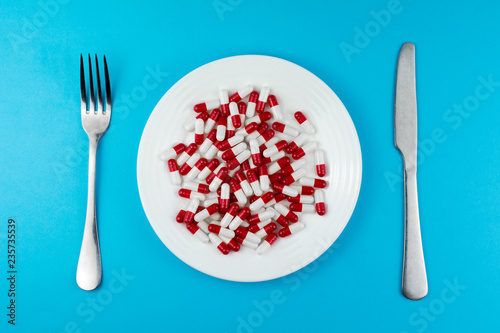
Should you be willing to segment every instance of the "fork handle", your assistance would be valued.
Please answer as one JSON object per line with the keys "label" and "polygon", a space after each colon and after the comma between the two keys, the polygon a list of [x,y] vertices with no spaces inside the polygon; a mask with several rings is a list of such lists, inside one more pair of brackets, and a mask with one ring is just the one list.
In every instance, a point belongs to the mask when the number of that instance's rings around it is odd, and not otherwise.
{"label": "fork handle", "polygon": [[423,253],[419,216],[417,187],[416,166],[411,167],[405,167],[405,223],[405,236],[404,255],[403,272],[402,291],[404,296],[412,300],[417,300],[427,296],[428,289],[426,271]]}
{"label": "fork handle", "polygon": [[85,290],[94,290],[101,282],[102,271],[100,251],[98,236],[97,224],[95,210],[95,185],[96,163],[96,155],[98,138],[89,137],[89,151],[88,188],[87,211],[83,238],[80,255],[78,263],[76,280],[79,287]]}

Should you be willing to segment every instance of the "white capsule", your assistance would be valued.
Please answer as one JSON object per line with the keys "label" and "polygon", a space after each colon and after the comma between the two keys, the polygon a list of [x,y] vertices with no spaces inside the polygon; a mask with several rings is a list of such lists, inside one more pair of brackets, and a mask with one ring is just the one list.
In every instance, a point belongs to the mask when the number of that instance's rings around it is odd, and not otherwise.
{"label": "white capsule", "polygon": [[255,195],[257,196],[261,196],[263,193],[260,186],[260,182],[257,180],[251,183],[250,184]]}
{"label": "white capsule", "polygon": [[297,190],[289,186],[285,185],[286,186],[283,186],[282,192],[283,194],[291,197],[295,197],[299,194]]}
{"label": "white capsule", "polygon": [[210,159],[214,158],[219,150],[215,144],[214,144],[210,146],[210,147],[205,154],[205,158]]}
{"label": "white capsule", "polygon": [[[218,124],[217,127],[216,138],[218,141],[222,141],[224,140],[226,135],[226,131],[227,125],[226,126],[222,124]],[[221,117],[224,117],[222,114]]]}
{"label": "white capsule", "polygon": [[251,157],[251,152],[249,150],[245,150],[239,154],[235,157],[235,159],[241,166],[241,162],[242,163]]}
{"label": "white capsule", "polygon": [[256,139],[251,139],[249,142],[250,150],[252,155],[255,154],[259,154],[260,152],[259,145]]}
{"label": "white capsule", "polygon": [[244,192],[243,192],[242,189],[235,191],[234,193],[239,204],[241,205],[245,205],[247,202],[247,198]]}
{"label": "white capsule", "polygon": [[173,185],[180,185],[182,182],[180,174],[178,170],[175,170],[170,172],[171,181]]}
{"label": "white capsule", "polygon": [[256,251],[258,255],[261,255],[265,253],[269,250],[271,246],[268,242],[264,240],[257,248]]}
{"label": "white capsule", "polygon": [[219,92],[219,97],[220,105],[227,104],[229,103],[229,98],[228,94],[227,89],[220,89]]}
{"label": "white capsule", "polygon": [[217,191],[217,189],[221,186],[222,182],[224,181],[216,176],[212,181],[209,186],[209,190],[213,192]]}
{"label": "white capsule", "polygon": [[244,179],[241,183],[240,181],[240,185],[246,197],[249,197],[253,195],[253,191],[251,186],[247,179]]}
{"label": "white capsule", "polygon": [[228,227],[229,229],[234,231],[235,230],[240,226],[241,226],[244,221],[237,215],[232,219]]}
{"label": "white capsule", "polygon": [[225,228],[227,228],[235,217],[228,212],[227,211],[221,220],[221,226]]}
{"label": "white capsule", "polygon": [[213,118],[208,118],[205,124],[204,131],[205,135],[206,134],[210,133],[213,128],[214,128],[217,123],[217,122],[212,119]]}
{"label": "white capsule", "polygon": [[281,151],[275,154],[270,157],[270,161],[272,162],[276,161],[281,158],[285,156],[285,152],[283,151]]}
{"label": "white capsule", "polygon": [[205,124],[204,120],[200,118],[199,118],[195,120],[195,127],[194,132],[195,130],[195,135],[202,135],[204,134],[204,130]]}
{"label": "white capsule", "polygon": [[305,228],[305,224],[302,222],[297,222],[292,224],[288,227],[289,229],[291,234],[295,234],[301,231]]}
{"label": "white capsule", "polygon": [[199,149],[200,153],[205,154],[214,143],[213,141],[212,141],[207,137],[199,147]]}
{"label": "white capsule", "polygon": [[263,156],[266,157],[270,157],[278,153],[279,152],[278,148],[276,144],[273,145],[263,151]]}
{"label": "white capsule", "polygon": [[315,164],[318,165],[325,164],[324,150],[319,149],[315,151]]}
{"label": "white capsule", "polygon": [[270,190],[270,180],[268,175],[266,174],[264,175],[260,175],[259,177],[259,181],[261,189],[264,192],[266,192]]}

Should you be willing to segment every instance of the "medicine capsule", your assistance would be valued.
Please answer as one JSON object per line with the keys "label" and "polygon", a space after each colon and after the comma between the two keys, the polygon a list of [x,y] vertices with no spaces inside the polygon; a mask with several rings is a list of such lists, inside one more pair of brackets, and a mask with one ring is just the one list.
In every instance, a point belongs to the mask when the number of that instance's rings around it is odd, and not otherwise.
{"label": "medicine capsule", "polygon": [[300,184],[306,186],[311,186],[315,188],[325,188],[327,187],[327,183],[325,180],[314,178],[303,178],[300,180]]}
{"label": "medicine capsule", "polygon": [[194,199],[205,200],[206,198],[207,197],[203,194],[189,189],[184,188],[180,188],[178,192],[179,196],[185,198],[190,199]]}
{"label": "medicine capsule", "polygon": [[289,222],[283,215],[279,214],[277,215],[279,216],[275,218],[275,220],[279,225],[283,227],[287,227],[289,224]]}
{"label": "medicine capsule", "polygon": [[199,222],[204,220],[216,213],[219,212],[219,205],[216,203],[214,203],[207,207],[202,210],[196,214],[195,213],[194,220],[194,221]]}
{"label": "medicine capsule", "polygon": [[216,247],[222,254],[227,255],[230,251],[230,250],[226,243],[223,242],[219,236],[213,233],[209,233],[209,235],[208,236],[212,244],[214,244]]}
{"label": "medicine capsule", "polygon": [[260,114],[259,115],[248,118],[247,117],[246,124],[253,122],[261,123],[271,119],[272,115],[270,112],[264,112]]}
{"label": "medicine capsule", "polygon": [[235,128],[232,122],[228,119],[227,127],[226,132],[226,138],[230,138],[234,136],[235,136],[236,130],[235,132]]}
{"label": "medicine capsule", "polygon": [[231,189],[235,195],[239,204],[243,205],[247,203],[247,198],[245,194],[242,189],[241,185],[240,185],[239,181],[233,178],[229,181],[229,185]]}
{"label": "medicine capsule", "polygon": [[256,196],[260,196],[262,195],[262,191],[260,186],[259,179],[255,171],[256,170],[251,169],[249,170],[248,170],[246,175],[247,175],[248,180],[252,188],[253,192]]}
{"label": "medicine capsule", "polygon": [[197,104],[193,107],[193,110],[198,113],[214,109],[219,107],[220,105],[220,101],[218,100],[212,100],[210,101],[209,101]]}
{"label": "medicine capsule", "polygon": [[258,245],[257,243],[251,242],[236,235],[234,239],[239,243],[246,247],[248,247],[254,250],[257,249]]}
{"label": "medicine capsule", "polygon": [[264,192],[269,191],[270,187],[270,180],[268,175],[267,164],[266,166],[265,164],[258,167],[259,175],[259,179],[261,190]]}
{"label": "medicine capsule", "polygon": [[268,172],[270,175],[274,174],[279,171],[283,168],[290,164],[290,158],[286,156],[284,156],[272,164],[268,167]]}
{"label": "medicine capsule", "polygon": [[272,219],[268,219],[264,221],[257,224],[251,225],[247,228],[250,232],[254,233],[259,237],[261,238],[277,229],[277,225],[270,220]]}
{"label": "medicine capsule", "polygon": [[245,219],[250,215],[250,209],[247,207],[243,207],[233,219],[230,223],[228,228],[233,231],[240,227]]}
{"label": "medicine capsule", "polygon": [[263,156],[266,157],[270,157],[283,150],[288,146],[288,144],[286,140],[282,140],[278,142],[273,146],[263,151]]}
{"label": "medicine capsule", "polygon": [[280,122],[274,122],[272,125],[272,127],[275,131],[295,137],[299,135],[300,133],[298,130],[288,125],[286,125]]}
{"label": "medicine capsule", "polygon": [[240,167],[242,171],[246,172],[246,171],[250,170],[249,160],[245,161],[241,164],[241,166]]}
{"label": "medicine capsule", "polygon": [[201,145],[200,144],[199,150],[202,154],[206,153],[209,149],[216,141],[216,131],[214,128],[207,136]]}
{"label": "medicine capsule", "polygon": [[235,173],[235,177],[239,183],[246,197],[253,195],[253,191],[251,186],[244,174],[243,171],[238,171]]}
{"label": "medicine capsule", "polygon": [[299,212],[310,213],[315,212],[315,206],[310,204],[295,203],[291,203],[289,207],[290,210],[292,211]]}
{"label": "medicine capsule", "polygon": [[249,96],[249,101],[247,107],[246,116],[248,117],[252,117],[255,115],[256,105],[259,95],[260,94],[256,91],[252,91]]}
{"label": "medicine capsule", "polygon": [[269,94],[270,90],[269,86],[265,85],[261,88],[260,92],[259,97],[257,101],[256,107],[256,111],[257,113],[261,113],[264,112],[266,104]]}
{"label": "medicine capsule", "polygon": [[243,102],[239,102],[238,105],[238,111],[240,115],[241,124],[245,124],[246,117],[246,113],[247,105]]}
{"label": "medicine capsule", "polygon": [[223,162],[219,164],[213,172],[209,174],[205,180],[207,183],[208,184],[210,185],[218,172],[223,168],[226,167],[226,163]]}
{"label": "medicine capsule", "polygon": [[188,223],[189,223],[193,222],[194,216],[195,215],[200,203],[200,200],[196,199],[191,199],[184,215],[183,222]]}
{"label": "medicine capsule", "polygon": [[317,148],[317,143],[313,141],[308,143],[301,148],[297,149],[296,151],[292,153],[292,158],[296,160],[298,160],[300,159],[308,153],[309,153],[316,150]]}
{"label": "medicine capsule", "polygon": [[281,183],[273,183],[272,186],[273,190],[282,193],[287,196],[291,196],[294,197],[298,195],[298,191],[297,190],[290,187]]}
{"label": "medicine capsule", "polygon": [[235,232],[231,230],[224,228],[219,225],[215,224],[211,223],[213,224],[209,224],[208,229],[209,231],[218,235],[221,235],[232,239],[235,235]]}
{"label": "medicine capsule", "polygon": [[249,134],[245,137],[245,139],[248,143],[251,139],[255,139],[261,135],[270,128],[266,121],[262,123],[258,124],[257,130]]}
{"label": "medicine capsule", "polygon": [[206,194],[210,192],[209,189],[208,185],[185,181],[183,185],[184,188],[195,191],[201,193]]}
{"label": "medicine capsule", "polygon": [[219,208],[219,209],[221,213],[225,213],[228,211],[229,207],[230,191],[230,187],[227,183],[223,183],[220,188]]}
{"label": "medicine capsule", "polygon": [[197,179],[201,180],[202,181],[206,179],[208,175],[214,171],[220,163],[218,159],[212,159],[200,173],[198,174]]}
{"label": "medicine capsule", "polygon": [[215,125],[216,125],[221,114],[221,112],[219,109],[215,109],[210,113],[210,117],[206,120],[204,131],[206,135],[207,134],[211,132]]}
{"label": "medicine capsule", "polygon": [[256,131],[259,125],[255,122],[253,122],[248,124],[242,129],[241,129],[234,134],[239,135],[245,136],[250,134]]}
{"label": "medicine capsule", "polygon": [[201,119],[196,119],[195,124],[195,142],[197,145],[201,145],[203,143],[204,139],[204,132],[205,124],[203,120]]}
{"label": "medicine capsule", "polygon": [[196,224],[192,223],[187,223],[186,226],[187,229],[194,235],[198,237],[202,242],[207,243],[209,240],[208,236],[201,230],[200,229]]}
{"label": "medicine capsule", "polygon": [[260,152],[259,145],[256,139],[252,139],[249,141],[251,156],[252,160],[254,164],[254,165],[259,166],[262,164],[262,157]]}
{"label": "medicine capsule", "polygon": [[239,227],[234,230],[234,231],[236,235],[242,239],[247,240],[249,241],[257,244],[260,243],[261,239],[253,233],[242,227]]}
{"label": "medicine capsule", "polygon": [[178,165],[183,165],[195,152],[198,148],[198,144],[197,146],[196,143],[191,143],[186,147],[185,151],[181,153],[177,160]]}
{"label": "medicine capsule", "polygon": [[241,127],[241,119],[238,108],[237,104],[235,102],[231,102],[229,105],[230,115],[231,121],[234,127],[237,128]]}
{"label": "medicine capsule", "polygon": [[271,140],[275,136],[275,132],[271,129],[269,129],[258,137],[256,139],[259,145],[259,146]]}
{"label": "medicine capsule", "polygon": [[240,250],[240,244],[233,238],[231,239],[222,235],[219,235],[219,236],[227,245],[232,251],[237,252]]}
{"label": "medicine capsule", "polygon": [[226,212],[221,220],[221,226],[225,228],[227,228],[233,219],[235,218],[239,211],[239,205],[236,203],[232,203],[230,206],[228,211]]}
{"label": "medicine capsule", "polygon": [[264,157],[263,160],[263,164],[268,164],[272,162],[276,161],[285,156],[285,152],[283,151],[281,151],[275,154],[270,157]]}
{"label": "medicine capsule", "polygon": [[301,186],[295,185],[297,186],[290,186],[293,188],[297,189],[299,193],[299,194],[304,195],[313,195],[315,191],[315,190],[313,187],[309,186]]}
{"label": "medicine capsule", "polygon": [[282,183],[286,185],[289,185],[299,180],[305,176],[306,174],[306,170],[303,168],[301,168],[286,177],[282,180]]}
{"label": "medicine capsule", "polygon": [[187,209],[188,205],[188,203],[185,203],[179,211],[177,215],[176,216],[176,222],[181,223],[183,222],[183,219]]}
{"label": "medicine capsule", "polygon": [[243,142],[240,142],[240,143],[236,145],[232,148],[224,152],[221,156],[221,158],[225,161],[227,161],[234,158],[239,154],[247,149],[247,144]]}
{"label": "medicine capsule", "polygon": [[213,145],[210,146],[210,147],[205,154],[205,158],[210,159],[214,158],[219,151],[219,149],[218,147],[220,143],[219,141],[215,141]]}
{"label": "medicine capsule", "polygon": [[287,176],[300,169],[301,168],[305,167],[306,163],[307,164],[306,160],[298,160],[300,161],[296,161],[286,166],[281,169],[281,174],[286,177]]}
{"label": "medicine capsule", "polygon": [[295,234],[301,231],[305,228],[305,224],[302,222],[298,222],[296,223],[291,225],[287,227],[280,230],[279,232],[279,236],[282,237],[286,237],[290,235]]}
{"label": "medicine capsule", "polygon": [[281,174],[282,173],[275,173],[269,176],[269,177],[271,184],[273,184],[281,181],[283,177]]}
{"label": "medicine capsule", "polygon": [[309,137],[310,136],[304,133],[302,134],[301,134],[292,141],[286,149],[286,153],[291,154],[297,150],[302,144],[306,142]]}
{"label": "medicine capsule", "polygon": [[227,122],[227,117],[223,116],[221,116],[220,118],[219,116],[217,127],[216,139],[219,141],[223,141],[224,140],[226,136]]}
{"label": "medicine capsule", "polygon": [[237,102],[241,100],[247,96],[252,92],[253,88],[254,87],[250,84],[251,85],[247,85],[241,88],[236,92],[232,95],[230,96],[229,101],[230,102]]}
{"label": "medicine capsule", "polygon": [[[310,204],[314,203],[315,200],[313,196],[309,195],[304,195],[296,194],[298,195],[292,196],[288,196],[287,199],[289,202],[294,203],[301,203]],[[296,192],[298,193],[298,191]]]}
{"label": "medicine capsule", "polygon": [[248,221],[251,225],[254,224],[256,224],[265,221],[274,217],[274,213],[271,211],[266,210],[266,211],[256,214],[252,216],[248,219]]}
{"label": "medicine capsule", "polygon": [[315,151],[315,152],[316,172],[319,177],[324,177],[326,174],[326,167],[325,162],[324,151],[320,149],[319,149]]}
{"label": "medicine capsule", "polygon": [[181,167],[179,170],[180,175],[184,176],[188,174],[189,172],[198,161],[201,157],[202,156],[198,153],[194,153]]}
{"label": "medicine capsule", "polygon": [[316,207],[316,211],[318,215],[325,215],[326,213],[326,206],[325,202],[324,191],[320,190],[316,190],[314,195],[314,199],[316,203],[315,205]]}
{"label": "medicine capsule", "polygon": [[240,153],[235,157],[227,162],[227,165],[228,169],[232,170],[241,165],[241,163],[250,158],[251,156],[251,154],[249,150],[244,150],[244,151]]}
{"label": "medicine capsule", "polygon": [[256,138],[258,139],[258,142],[262,142],[258,149],[261,151],[263,151],[273,146],[280,141],[280,138],[279,138],[275,136],[268,141],[267,142],[263,142],[264,140],[260,138]]}
{"label": "medicine capsule", "polygon": [[275,233],[272,233],[268,235],[257,248],[256,250],[257,254],[261,255],[267,252],[269,249],[275,242],[278,237]]}
{"label": "medicine capsule", "polygon": [[274,209],[283,216],[289,221],[294,223],[298,221],[298,216],[288,208],[287,207],[279,203],[274,205]]}
{"label": "medicine capsule", "polygon": [[278,103],[277,99],[275,95],[269,95],[268,99],[268,103],[269,105],[274,118],[274,119],[278,120],[282,120],[284,119],[283,114]]}
{"label": "medicine capsule", "polygon": [[315,130],[311,123],[309,121],[302,112],[298,111],[294,113],[294,116],[295,118],[305,132],[310,135],[315,133]]}
{"label": "medicine capsule", "polygon": [[186,148],[186,146],[184,144],[180,143],[163,151],[160,155],[160,160],[165,161],[175,158],[175,157],[183,152]]}
{"label": "medicine capsule", "polygon": [[[251,203],[249,207],[251,211],[256,211],[261,208],[270,201],[274,198],[274,196],[273,192],[268,192],[264,194],[258,199],[252,203]],[[255,193],[255,188],[254,191]]]}
{"label": "medicine capsule", "polygon": [[227,118],[230,114],[229,105],[229,100],[228,93],[226,89],[220,89],[219,92],[220,107],[222,115]]}
{"label": "medicine capsule", "polygon": [[210,191],[216,191],[221,185],[224,179],[226,178],[228,171],[227,167],[222,167],[215,176],[209,186]]}
{"label": "medicine capsule", "polygon": [[207,159],[203,158],[200,158],[195,164],[193,168],[187,174],[185,179],[188,180],[194,180],[198,175],[206,166],[208,164]]}
{"label": "medicine capsule", "polygon": [[171,178],[172,184],[175,185],[180,185],[182,181],[180,176],[178,167],[177,162],[173,159],[171,159],[167,162]]}
{"label": "medicine capsule", "polygon": [[244,137],[241,135],[236,135],[232,137],[227,139],[227,140],[221,142],[218,147],[220,151],[225,151],[238,144],[243,141]]}

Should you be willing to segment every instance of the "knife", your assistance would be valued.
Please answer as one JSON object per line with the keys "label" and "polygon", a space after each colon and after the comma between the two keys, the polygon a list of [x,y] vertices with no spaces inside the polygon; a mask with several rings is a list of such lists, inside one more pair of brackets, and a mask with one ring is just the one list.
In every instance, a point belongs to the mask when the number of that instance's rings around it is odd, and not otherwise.
{"label": "knife", "polygon": [[404,163],[405,220],[405,236],[402,284],[402,291],[404,296],[412,300],[418,300],[426,296],[428,291],[427,279],[421,237],[418,206],[417,183],[417,116],[416,93],[415,64],[415,46],[411,43],[405,43],[401,49],[398,60],[395,99],[395,145],[402,155]]}

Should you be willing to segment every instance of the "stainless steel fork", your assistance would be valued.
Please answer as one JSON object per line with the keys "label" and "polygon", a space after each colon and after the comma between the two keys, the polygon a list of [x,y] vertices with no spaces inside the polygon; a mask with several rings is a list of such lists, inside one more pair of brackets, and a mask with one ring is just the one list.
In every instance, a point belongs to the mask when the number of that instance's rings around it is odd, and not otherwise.
{"label": "stainless steel fork", "polygon": [[81,54],[80,61],[81,105],[81,117],[83,127],[89,138],[89,157],[88,190],[87,209],[84,232],[80,255],[78,263],[76,280],[79,287],[85,290],[93,290],[101,283],[102,270],[97,225],[95,205],[95,185],[96,163],[96,154],[98,142],[101,137],[107,129],[109,125],[111,114],[111,91],[107,64],[105,55],[104,59],[105,98],[106,108],[104,109],[103,97],[101,87],[97,55],[95,55],[97,94],[98,104],[95,103],[96,95],[94,89],[91,60],[90,54],[88,57],[89,81],[89,98],[87,98],[87,93],[85,81],[84,66],[83,56]]}

